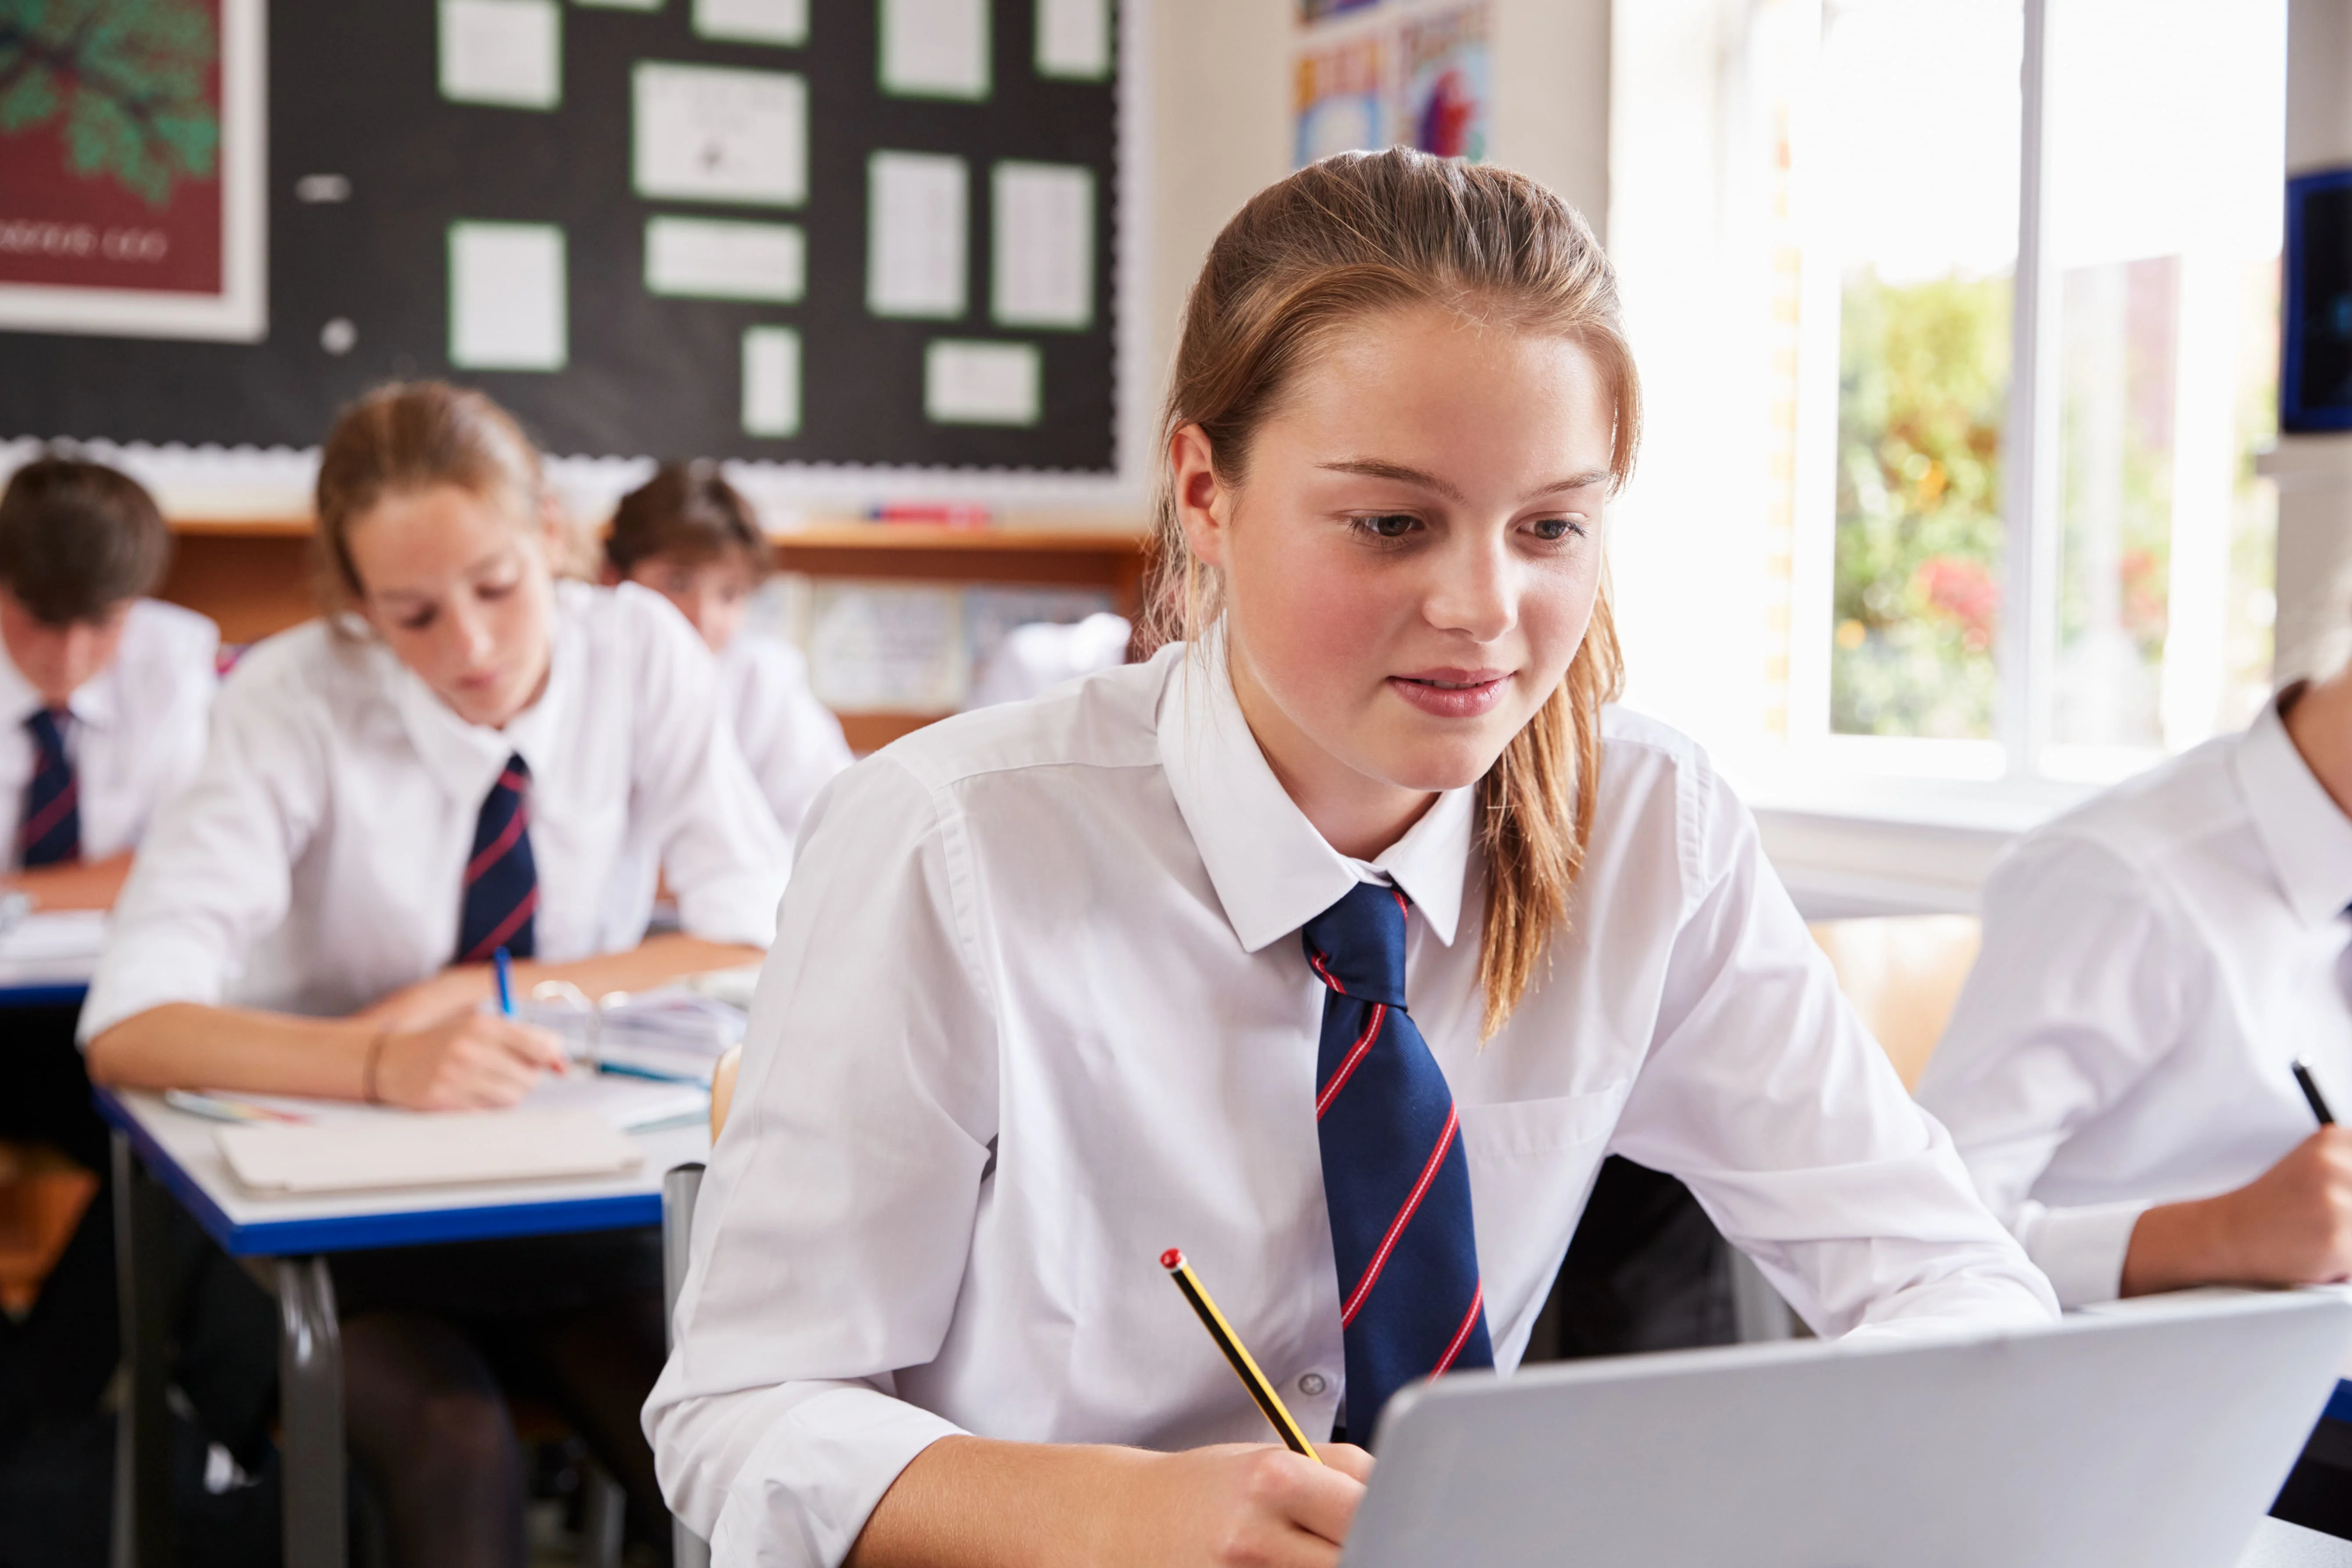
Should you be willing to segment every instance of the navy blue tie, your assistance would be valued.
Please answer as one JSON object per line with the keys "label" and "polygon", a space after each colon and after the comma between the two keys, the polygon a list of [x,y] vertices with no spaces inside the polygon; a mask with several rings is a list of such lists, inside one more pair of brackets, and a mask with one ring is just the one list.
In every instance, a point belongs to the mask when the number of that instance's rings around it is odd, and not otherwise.
{"label": "navy blue tie", "polygon": [[471,854],[466,868],[457,962],[486,962],[502,946],[517,957],[530,957],[535,955],[534,915],[540,896],[529,831],[530,769],[519,753],[509,758],[481,806]]}
{"label": "navy blue tie", "polygon": [[1391,887],[1360,883],[1301,932],[1310,966],[1327,988],[1321,1029],[1316,1110],[1324,1182],[1338,1270],[1346,1367],[1346,1436],[1367,1442],[1388,1399],[1405,1384],[1459,1367],[1493,1366],[1475,1237],[1469,1176],[1451,1088],[1405,1009],[1406,898]]}
{"label": "navy blue tie", "polygon": [[77,779],[65,746],[65,727],[71,715],[65,709],[43,709],[25,720],[34,747],[35,764],[20,813],[17,847],[19,865],[30,869],[79,861],[81,851]]}

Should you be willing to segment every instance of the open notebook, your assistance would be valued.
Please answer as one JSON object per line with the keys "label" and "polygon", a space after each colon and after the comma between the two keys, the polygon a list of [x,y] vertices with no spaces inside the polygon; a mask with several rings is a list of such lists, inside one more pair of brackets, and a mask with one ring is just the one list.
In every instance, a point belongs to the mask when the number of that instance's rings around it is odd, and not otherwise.
{"label": "open notebook", "polygon": [[708,1116],[708,1092],[696,1087],[578,1072],[544,1080],[519,1107],[481,1113],[421,1113],[336,1102],[257,1095],[207,1097],[215,1105],[247,1109],[268,1118],[219,1128],[216,1141],[238,1182],[256,1192],[298,1194],[473,1184],[618,1174],[636,1168],[643,1155],[627,1133],[695,1122]]}

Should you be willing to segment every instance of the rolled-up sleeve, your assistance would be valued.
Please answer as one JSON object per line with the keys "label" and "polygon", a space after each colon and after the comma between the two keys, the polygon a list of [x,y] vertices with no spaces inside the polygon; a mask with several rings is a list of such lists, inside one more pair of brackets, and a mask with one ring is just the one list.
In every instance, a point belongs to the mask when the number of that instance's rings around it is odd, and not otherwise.
{"label": "rolled-up sleeve", "polygon": [[813,810],[775,944],[755,998],[735,1109],[714,1149],[696,1214],[691,1264],[674,1322],[676,1349],[646,1407],[646,1427],[671,1506],[731,1563],[829,1568],[846,1554],[874,1507],[908,1461],[954,1426],[895,1396],[894,1372],[934,1359],[953,1315],[995,1131],[996,1038],[970,908],[971,858],[929,788],[887,754],[844,774]]}
{"label": "rolled-up sleeve", "polygon": [[324,790],[323,743],[305,724],[300,696],[277,677],[276,649],[233,676],[212,705],[209,742],[193,780],[163,805],[142,844],[110,922],[108,939],[78,1024],[84,1043],[133,1016],[168,1003],[218,1004],[257,940],[284,920],[289,898],[291,867],[316,821]]}
{"label": "rolled-up sleeve", "polygon": [[1833,974],[1763,856],[1749,813],[1711,773],[1700,771],[1688,786],[1680,856],[1688,893],[1667,967],[1656,1037],[1619,1124],[1613,1146],[1627,1157],[1680,1176],[1726,1236],[1748,1253],[1796,1311],[1820,1333],[1908,1333],[2048,1321],[2057,1310],[2048,1283],[1978,1197],[1947,1132],[1916,1104],[1838,988]]}
{"label": "rolled-up sleeve", "polygon": [[630,606],[640,643],[636,693],[645,715],[635,763],[637,801],[687,934],[708,940],[765,947],[775,936],[778,901],[791,867],[791,850],[737,744],[715,664],[688,623],[657,594],[625,584],[615,593]]}
{"label": "rolled-up sleeve", "polygon": [[2197,944],[2180,940],[2163,901],[2147,881],[2110,850],[2087,839],[2061,833],[2029,841],[1998,868],[1985,889],[1984,947],[1918,1088],[1919,1100],[1948,1125],[1981,1195],[2052,1279],[2063,1304],[2070,1308],[2116,1299],[2132,1233],[2146,1203],[2049,1207],[2030,1196],[2060,1147],[2081,1127],[2115,1105],[2175,1048],[2201,967]]}

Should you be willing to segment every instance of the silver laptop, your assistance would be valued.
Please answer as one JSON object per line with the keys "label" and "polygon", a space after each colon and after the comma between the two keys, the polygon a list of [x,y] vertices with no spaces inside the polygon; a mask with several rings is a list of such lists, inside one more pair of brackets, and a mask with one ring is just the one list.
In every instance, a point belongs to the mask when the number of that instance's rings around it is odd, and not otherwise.
{"label": "silver laptop", "polygon": [[1376,1469],[1341,1560],[1349,1568],[2226,1568],[2237,1562],[2326,1402],[2352,1340],[2352,1301],[2336,1293],[2227,1293],[2136,1302],[2041,1330],[1924,1343],[1852,1345],[1796,1342],[1534,1368],[1508,1376],[1465,1374],[1400,1394],[1382,1414]]}

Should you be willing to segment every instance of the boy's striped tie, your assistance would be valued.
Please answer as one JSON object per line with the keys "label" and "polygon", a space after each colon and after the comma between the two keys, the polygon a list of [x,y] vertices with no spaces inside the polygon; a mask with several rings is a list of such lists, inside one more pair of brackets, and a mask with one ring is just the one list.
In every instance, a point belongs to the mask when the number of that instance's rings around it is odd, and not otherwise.
{"label": "boy's striped tie", "polygon": [[25,722],[34,747],[35,768],[25,794],[17,837],[18,863],[27,869],[77,862],[81,856],[77,778],[65,747],[65,731],[71,714],[63,708],[36,711]]}
{"label": "boy's striped tie", "polygon": [[471,854],[465,870],[460,926],[456,962],[487,962],[501,946],[517,958],[535,956],[534,915],[540,896],[529,831],[530,769],[519,753],[509,758],[481,806]]}
{"label": "boy's striped tie", "polygon": [[1316,1109],[1325,1188],[1338,1269],[1346,1367],[1346,1437],[1369,1441],[1381,1410],[1399,1386],[1458,1367],[1491,1367],[1493,1361],[1475,1239],[1469,1176],[1451,1089],[1404,1007],[1406,899],[1394,888],[1361,883],[1302,930],[1310,966],[1328,989],[1322,1018]]}

